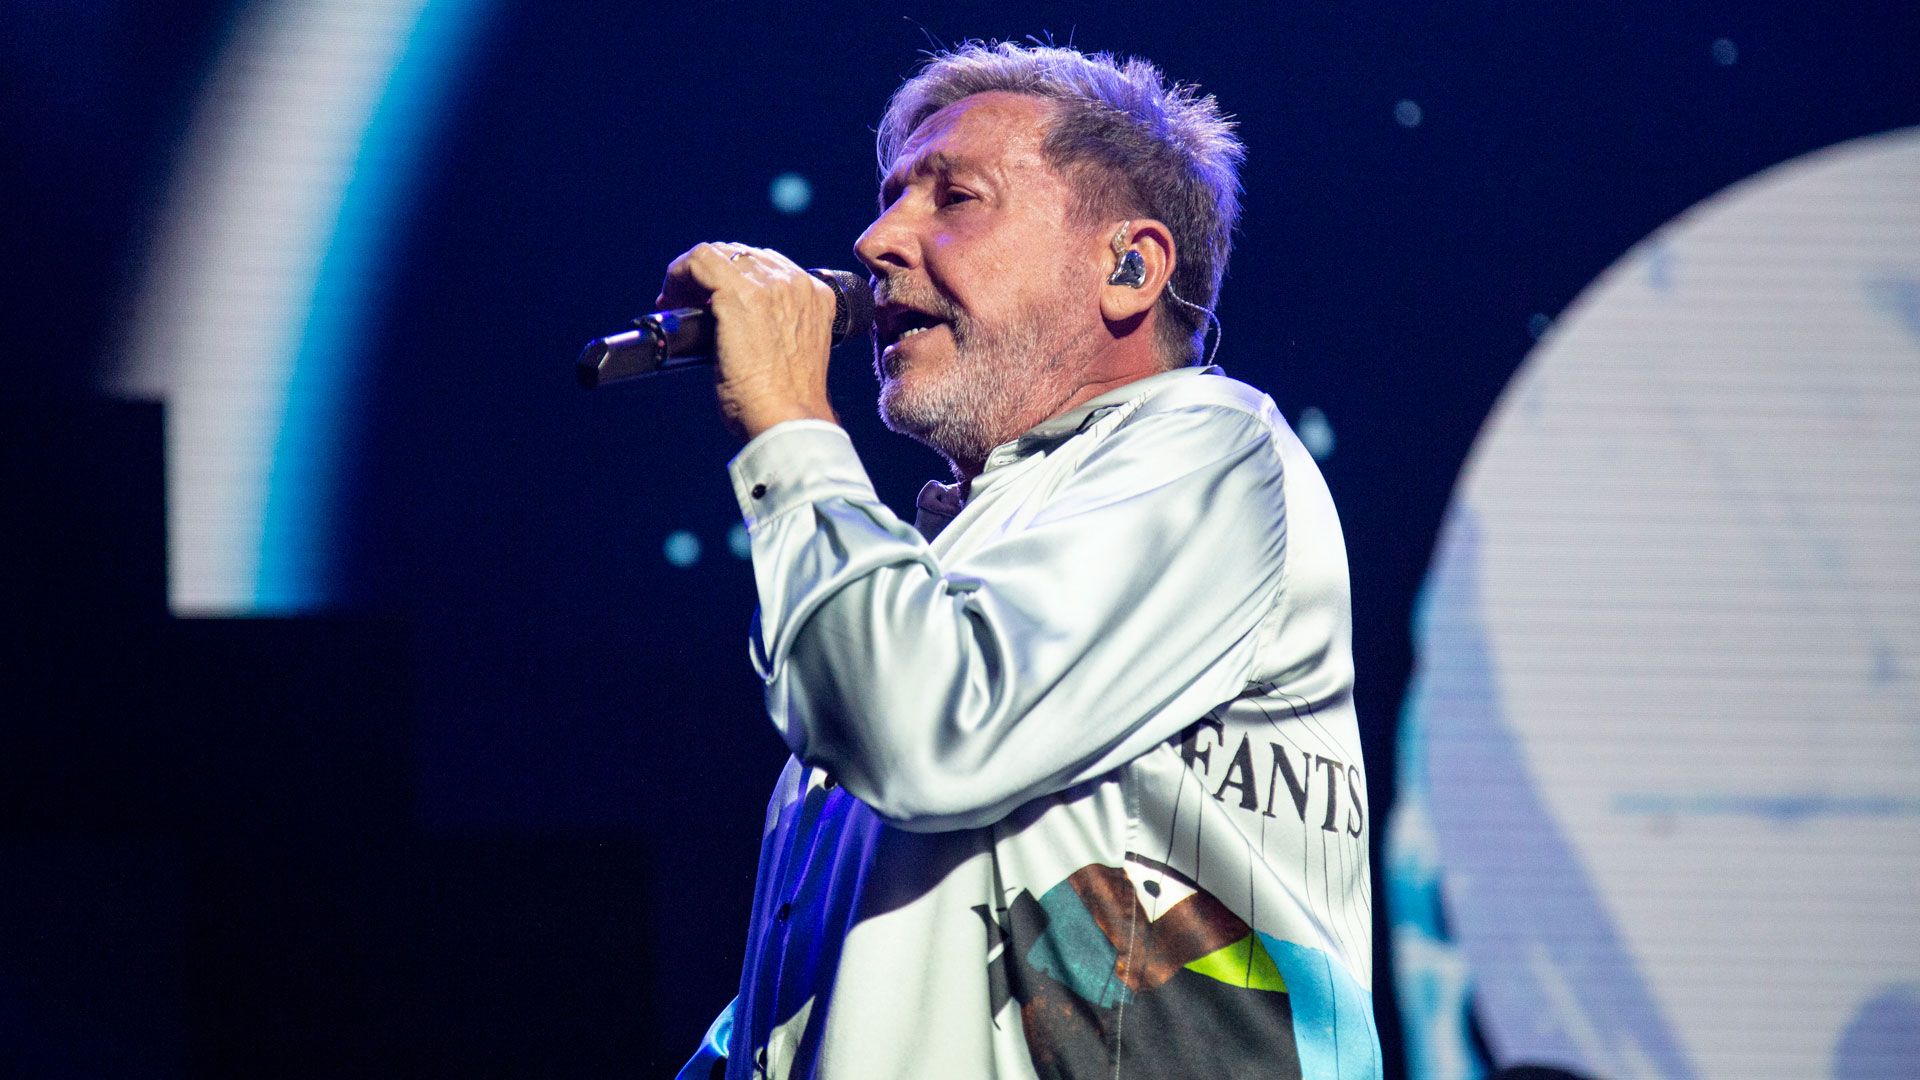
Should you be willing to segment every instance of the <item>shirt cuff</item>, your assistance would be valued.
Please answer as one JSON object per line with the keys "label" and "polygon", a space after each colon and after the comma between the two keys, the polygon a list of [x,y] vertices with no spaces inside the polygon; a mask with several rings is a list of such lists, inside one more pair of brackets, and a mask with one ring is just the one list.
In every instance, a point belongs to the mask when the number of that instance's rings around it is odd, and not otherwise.
{"label": "shirt cuff", "polygon": [[736,498],[748,529],[796,506],[833,497],[844,497],[877,503],[877,496],[844,428],[827,421],[806,419],[780,422],[752,439],[729,464],[728,469]]}

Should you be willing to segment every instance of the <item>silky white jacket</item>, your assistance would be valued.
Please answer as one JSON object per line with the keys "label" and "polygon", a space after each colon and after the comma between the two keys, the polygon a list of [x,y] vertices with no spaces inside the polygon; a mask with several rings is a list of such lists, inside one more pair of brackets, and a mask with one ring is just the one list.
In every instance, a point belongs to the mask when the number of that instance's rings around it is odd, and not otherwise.
{"label": "silky white jacket", "polygon": [[912,527],[882,506],[844,430],[827,422],[789,421],[756,437],[729,466],[750,536],[760,609],[750,648],[773,723],[793,752],[768,807],[745,963],[726,1041],[729,1077],[901,1078],[1258,1076],[1377,1077],[1381,1065],[1371,1011],[1371,913],[1365,773],[1351,700],[1350,609],[1344,546],[1333,504],[1315,464],[1267,397],[1211,368],[1187,368],[1129,383],[995,450],[963,503],[956,488],[929,483]]}

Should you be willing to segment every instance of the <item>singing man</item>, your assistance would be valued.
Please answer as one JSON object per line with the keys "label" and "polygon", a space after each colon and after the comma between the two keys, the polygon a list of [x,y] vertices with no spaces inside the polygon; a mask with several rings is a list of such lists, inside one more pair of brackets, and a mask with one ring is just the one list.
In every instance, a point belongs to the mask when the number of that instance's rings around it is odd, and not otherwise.
{"label": "singing man", "polygon": [[660,304],[706,306],[717,316],[717,387],[722,416],[748,441],[729,469],[750,536],[760,609],[749,647],[775,728],[793,751],[769,803],[740,992],[684,1075],[705,1075],[723,1052],[727,1078],[1378,1077],[1381,1063],[1371,1006],[1370,817],[1352,694],[1349,587],[1341,528],[1319,469],[1268,398],[1202,359],[1239,209],[1241,145],[1213,98],[1167,80],[1153,64],[1055,47],[970,44],[935,56],[894,94],[879,127],[880,213],[855,244],[877,291],[875,363],[883,419],[948,459],[955,482],[926,485],[911,525],[883,506],[826,396],[832,292],[778,252],[734,243],[700,244],[671,264]]}

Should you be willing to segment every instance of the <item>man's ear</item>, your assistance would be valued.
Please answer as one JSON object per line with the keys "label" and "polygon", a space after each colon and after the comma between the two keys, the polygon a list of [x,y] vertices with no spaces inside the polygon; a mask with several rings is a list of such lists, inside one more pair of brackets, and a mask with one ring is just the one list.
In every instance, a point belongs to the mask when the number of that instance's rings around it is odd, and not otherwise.
{"label": "man's ear", "polygon": [[1110,324],[1136,321],[1157,304],[1176,265],[1176,253],[1170,231],[1164,223],[1153,219],[1133,219],[1116,223],[1108,238],[1105,252],[1108,275],[1100,294],[1102,315]]}

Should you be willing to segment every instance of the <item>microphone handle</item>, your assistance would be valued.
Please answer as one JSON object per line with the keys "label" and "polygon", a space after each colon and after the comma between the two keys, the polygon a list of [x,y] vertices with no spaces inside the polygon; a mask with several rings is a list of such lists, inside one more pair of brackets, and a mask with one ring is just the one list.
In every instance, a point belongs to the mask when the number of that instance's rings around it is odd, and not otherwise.
{"label": "microphone handle", "polygon": [[[712,363],[716,326],[713,316],[705,309],[687,307],[651,313],[634,321],[635,329],[590,342],[576,361],[576,377],[583,387],[591,389],[665,370]],[[866,279],[847,271],[818,269],[807,271],[833,288],[836,304],[832,341],[835,346],[850,338],[867,335],[873,320],[873,296]]]}
{"label": "microphone handle", "polygon": [[592,389],[666,370],[712,364],[710,350],[715,324],[710,312],[699,308],[681,308],[649,314],[635,320],[635,329],[589,342],[576,362],[576,376],[583,387]]}

